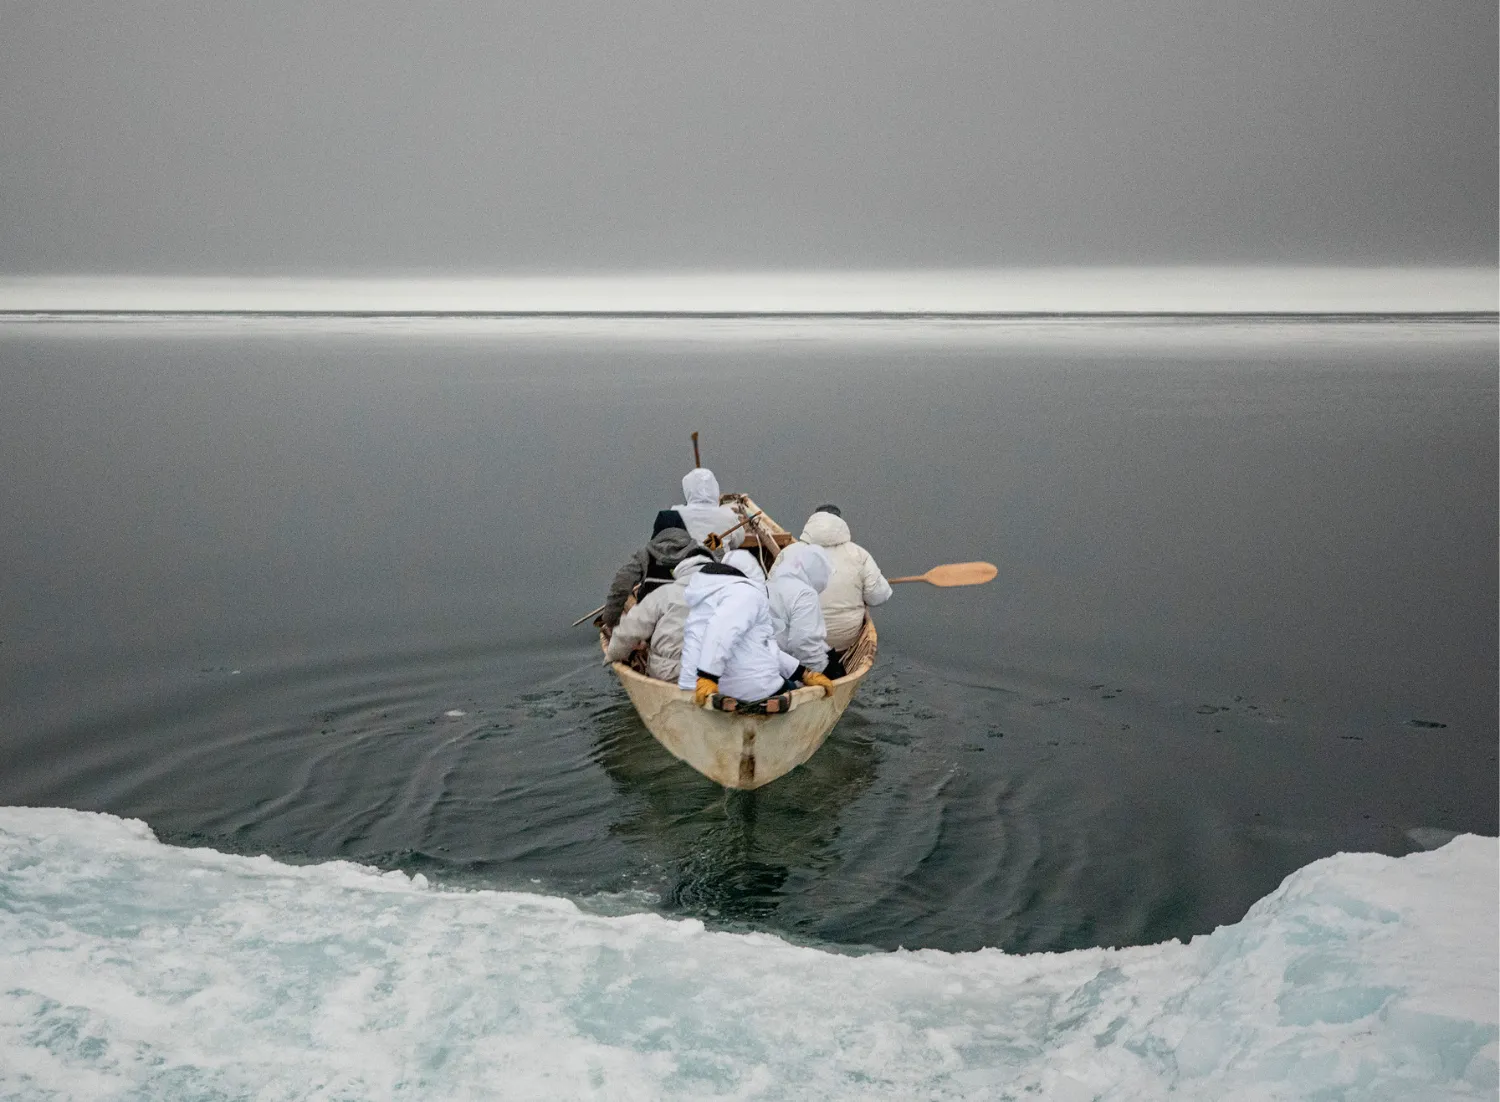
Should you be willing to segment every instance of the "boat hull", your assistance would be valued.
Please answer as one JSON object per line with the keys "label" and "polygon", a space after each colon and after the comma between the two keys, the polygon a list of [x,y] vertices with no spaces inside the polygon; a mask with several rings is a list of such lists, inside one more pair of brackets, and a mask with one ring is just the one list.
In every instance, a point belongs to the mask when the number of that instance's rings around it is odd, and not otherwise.
{"label": "boat hull", "polygon": [[620,662],[611,666],[647,729],[671,754],[726,788],[752,790],[776,780],[809,759],[821,747],[872,666],[876,640],[874,624],[867,620],[859,645],[863,660],[855,671],[833,682],[831,695],[816,687],[794,690],[792,710],[773,716],[739,715],[696,706],[691,692],[678,689],[676,685],[644,676]]}

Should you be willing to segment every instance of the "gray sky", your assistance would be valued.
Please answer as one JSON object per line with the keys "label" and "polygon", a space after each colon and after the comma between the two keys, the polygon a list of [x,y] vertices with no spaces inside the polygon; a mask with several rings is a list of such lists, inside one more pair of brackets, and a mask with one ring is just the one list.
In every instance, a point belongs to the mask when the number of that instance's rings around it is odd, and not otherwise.
{"label": "gray sky", "polygon": [[1497,12],[1494,0],[1200,0],[890,3],[871,2],[414,4],[338,3],[126,3],[0,0],[0,273],[489,273],[1190,263],[1495,263],[1497,194]]}

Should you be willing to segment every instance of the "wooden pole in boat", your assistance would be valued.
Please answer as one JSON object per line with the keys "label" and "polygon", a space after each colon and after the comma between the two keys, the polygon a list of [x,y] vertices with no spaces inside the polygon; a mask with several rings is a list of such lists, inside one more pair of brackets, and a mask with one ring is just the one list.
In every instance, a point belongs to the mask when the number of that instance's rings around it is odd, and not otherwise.
{"label": "wooden pole in boat", "polygon": [[587,613],[574,622],[569,626],[574,627],[578,626],[602,613],[606,606],[602,605],[597,608]]}
{"label": "wooden pole in boat", "polygon": [[699,451],[699,435],[698,431],[692,431],[691,438],[693,447],[695,468],[699,468],[702,466]]}
{"label": "wooden pole in boat", "polygon": [[982,584],[992,581],[998,572],[997,566],[986,562],[969,562],[940,565],[921,575],[890,578],[888,583],[895,584],[909,582],[924,582],[941,587],[964,586]]}
{"label": "wooden pole in boat", "polygon": [[749,515],[722,533],[709,533],[704,540],[704,546],[713,551],[720,549],[726,537],[764,515],[763,511],[757,511],[756,513]]}

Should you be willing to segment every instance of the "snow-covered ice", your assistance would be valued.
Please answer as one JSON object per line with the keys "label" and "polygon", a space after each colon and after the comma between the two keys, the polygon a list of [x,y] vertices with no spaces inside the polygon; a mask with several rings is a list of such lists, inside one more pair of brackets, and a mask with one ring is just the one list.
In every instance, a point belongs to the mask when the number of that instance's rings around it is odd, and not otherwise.
{"label": "snow-covered ice", "polygon": [[434,890],[425,879],[338,863],[306,866],[162,846],[142,823],[71,810],[6,808],[0,820],[0,1097],[23,1099],[957,1098],[1120,1099],[1494,1099],[1497,1087],[1497,840],[1468,835],[1402,859],[1347,853],[1302,868],[1237,923],[1185,943],[1028,956],[927,951],[850,956],[790,945],[772,936],[708,932],[697,921],[587,914],[566,900],[516,893]]}

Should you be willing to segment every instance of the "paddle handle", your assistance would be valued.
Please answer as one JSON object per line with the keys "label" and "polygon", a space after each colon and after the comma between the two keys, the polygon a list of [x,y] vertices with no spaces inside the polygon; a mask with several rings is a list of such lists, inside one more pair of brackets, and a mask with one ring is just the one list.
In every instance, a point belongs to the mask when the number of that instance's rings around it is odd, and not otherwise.
{"label": "paddle handle", "polygon": [[923,574],[916,576],[907,576],[887,579],[888,584],[896,584],[910,582],[923,582],[928,580]]}
{"label": "paddle handle", "polygon": [[691,438],[693,447],[695,468],[699,468],[702,466],[699,451],[699,435],[698,431],[692,431]]}
{"label": "paddle handle", "polygon": [[578,626],[602,613],[606,606],[602,605],[577,619],[571,626],[574,627]]}

